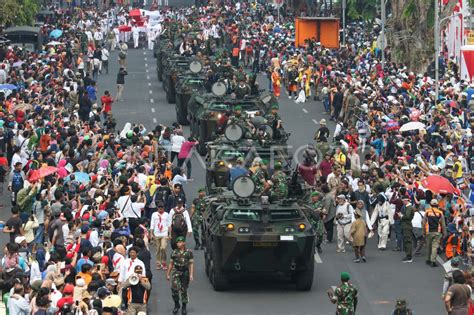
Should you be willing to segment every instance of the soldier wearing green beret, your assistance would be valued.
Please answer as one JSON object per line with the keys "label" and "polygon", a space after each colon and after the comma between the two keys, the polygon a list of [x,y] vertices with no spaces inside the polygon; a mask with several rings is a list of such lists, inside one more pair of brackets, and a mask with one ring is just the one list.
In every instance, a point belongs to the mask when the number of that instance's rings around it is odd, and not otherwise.
{"label": "soldier wearing green beret", "polygon": [[287,176],[282,170],[282,165],[280,162],[276,162],[274,166],[274,173],[271,179],[272,185],[271,197],[277,199],[283,199],[288,197],[288,180]]}
{"label": "soldier wearing green beret", "polygon": [[341,272],[341,283],[334,291],[330,290],[328,292],[329,297],[331,302],[337,306],[336,311],[336,315],[355,315],[358,299],[358,292],[356,288],[350,283],[349,284],[350,277],[349,273],[345,272]]}
{"label": "soldier wearing green beret", "polygon": [[271,113],[270,113],[265,117],[267,121],[267,124],[271,126],[274,132],[274,138],[278,138],[279,133],[280,135],[280,131],[283,127],[282,126],[282,120],[279,114],[278,113],[279,107],[277,104],[273,104],[271,108]]}
{"label": "soldier wearing green beret", "polygon": [[323,217],[324,213],[323,208],[323,204],[321,200],[321,194],[317,191],[313,191],[310,196],[311,212],[309,217],[314,229],[316,233],[316,246],[318,253],[322,253],[321,245],[323,240],[324,232]]}
{"label": "soldier wearing green beret", "polygon": [[187,291],[188,289],[189,283],[193,281],[194,265],[194,259],[192,251],[186,248],[185,243],[185,238],[181,236],[176,237],[177,248],[171,253],[170,265],[166,277],[168,281],[171,280],[171,287],[172,297],[175,303],[175,306],[173,310],[173,314],[177,314],[181,306],[180,303],[180,298],[181,296],[182,308],[182,314],[186,315],[187,311],[186,307],[189,300]]}
{"label": "soldier wearing green beret", "polygon": [[194,199],[192,204],[191,211],[191,221],[194,239],[196,244],[194,250],[203,249],[203,245],[201,241],[202,239],[202,232],[203,212],[205,208],[205,200],[206,192],[204,188],[198,189],[198,197]]}
{"label": "soldier wearing green beret", "polygon": [[265,170],[266,167],[263,161],[259,160],[252,162],[252,167],[254,168],[252,172],[251,178],[255,183],[255,193],[257,194],[261,194],[264,190],[266,184],[267,174]]}

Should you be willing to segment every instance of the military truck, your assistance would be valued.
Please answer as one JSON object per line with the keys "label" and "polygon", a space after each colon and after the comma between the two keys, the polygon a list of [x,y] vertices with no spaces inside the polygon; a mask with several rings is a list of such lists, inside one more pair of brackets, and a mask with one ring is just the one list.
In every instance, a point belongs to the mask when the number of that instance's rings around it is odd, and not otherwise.
{"label": "military truck", "polygon": [[163,87],[165,91],[166,95],[166,99],[169,104],[175,103],[176,99],[176,92],[175,87],[178,76],[189,68],[190,61],[188,57],[176,55],[168,58],[163,64]]}
{"label": "military truck", "polygon": [[206,76],[201,73],[202,68],[202,64],[197,60],[193,60],[189,65],[189,71],[186,72],[178,76],[176,83],[175,89],[176,93],[176,114],[178,123],[182,125],[189,125],[189,121],[187,120],[188,112],[188,103],[190,98],[192,94],[201,94],[206,93]]}
{"label": "military truck", "polygon": [[229,289],[234,281],[243,279],[247,276],[256,277],[284,277],[295,283],[298,290],[306,291],[311,289],[313,281],[314,271],[315,232],[307,216],[310,210],[309,206],[295,199],[272,200],[265,196],[260,197],[254,196],[255,184],[250,177],[242,176],[235,180],[231,191],[227,191],[208,197],[205,210],[203,214],[203,229],[205,265],[206,273],[215,291],[220,291]]}
{"label": "military truck", "polygon": [[166,63],[166,60],[175,53],[174,50],[172,43],[169,39],[160,39],[158,43],[155,42],[154,49],[154,55],[156,55],[157,75],[157,77],[159,81],[163,81],[163,75],[164,63]]}
{"label": "military truck", "polygon": [[223,115],[230,115],[236,106],[241,106],[244,113],[248,116],[252,117],[257,111],[265,114],[270,111],[271,105],[278,103],[272,94],[267,92],[257,96],[247,96],[242,99],[236,99],[226,95],[227,86],[222,82],[215,82],[212,87],[212,93],[200,94],[192,95],[188,103],[188,120],[190,124],[191,135],[199,141],[198,152],[204,156],[207,152],[207,148],[206,143],[215,139],[218,135],[217,131],[219,121],[223,118]]}
{"label": "military truck", "polygon": [[236,164],[238,158],[243,158],[245,167],[249,169],[256,156],[270,163],[266,166],[270,169],[273,169],[274,164],[278,162],[282,165],[282,170],[289,175],[292,169],[292,154],[288,148],[286,138],[277,140],[272,140],[272,127],[265,125],[265,130],[264,140],[254,137],[250,139],[243,138],[243,133],[242,128],[238,125],[231,124],[226,127],[223,135],[219,136],[216,140],[207,144],[206,167],[206,189],[208,194],[214,193],[221,188],[225,188],[229,187],[229,171],[232,166]]}

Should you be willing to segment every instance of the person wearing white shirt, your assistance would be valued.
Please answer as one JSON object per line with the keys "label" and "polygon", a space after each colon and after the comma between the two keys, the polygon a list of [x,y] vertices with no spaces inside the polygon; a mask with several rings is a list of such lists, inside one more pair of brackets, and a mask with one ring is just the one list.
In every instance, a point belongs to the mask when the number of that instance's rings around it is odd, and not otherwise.
{"label": "person wearing white shirt", "polygon": [[413,217],[412,222],[411,220],[413,232],[415,244],[414,245],[415,249],[414,254],[416,256],[420,256],[421,254],[421,250],[423,246],[424,243],[423,230],[422,222],[425,215],[424,206],[420,204],[421,205],[418,205]]}
{"label": "person wearing white shirt", "polygon": [[[134,231],[138,227],[140,223],[141,213],[145,206],[144,202],[144,196],[142,192],[139,199],[137,195],[129,195],[121,196],[117,201],[117,207],[121,213],[123,217],[127,218],[131,231]],[[131,188],[128,188],[129,193]]]}
{"label": "person wearing white shirt", "polygon": [[130,258],[125,259],[121,265],[118,280],[119,284],[122,283],[128,279],[134,272],[136,266],[141,266],[142,268],[142,276],[146,276],[145,271],[145,266],[143,262],[139,259],[137,258],[138,250],[137,248],[133,247],[131,247],[129,251],[129,256]]}
{"label": "person wearing white shirt", "polygon": [[337,252],[345,252],[345,241],[351,241],[351,236],[350,232],[352,224],[354,220],[354,209],[346,199],[346,195],[341,194],[337,196],[336,220],[337,234]]}
{"label": "person wearing white shirt", "polygon": [[147,36],[148,48],[149,50],[153,50],[155,35],[156,37],[155,30],[154,32],[153,28],[149,27],[147,31]]}
{"label": "person wearing white shirt", "polygon": [[382,193],[377,196],[377,203],[372,213],[371,220],[372,227],[377,221],[378,225],[378,229],[377,231],[379,238],[378,249],[382,250],[386,249],[390,228],[391,220],[393,220],[393,213],[391,213],[390,205],[387,199]]}
{"label": "person wearing white shirt", "polygon": [[[189,213],[184,207],[184,202],[180,197],[177,201],[177,206],[171,209],[168,218],[168,234],[171,240],[171,246],[173,250],[176,249],[176,239],[178,236],[182,236],[186,237],[186,234],[192,234],[192,226]],[[180,215],[181,213],[184,217],[186,226],[185,231],[179,231],[173,226],[175,217],[175,215]]]}
{"label": "person wearing white shirt", "polygon": [[150,230],[150,234],[155,241],[156,247],[156,265],[157,270],[167,270],[166,261],[166,253],[168,241],[168,234],[169,214],[165,211],[164,206],[161,202],[158,206],[157,211],[153,213],[151,217]]}
{"label": "person wearing white shirt", "polygon": [[135,26],[132,29],[132,33],[134,45],[134,48],[138,48],[139,40],[139,28]]}
{"label": "person wearing white shirt", "polygon": [[183,170],[183,169],[180,168],[179,171],[179,173],[174,176],[172,180],[172,185],[178,184],[182,185],[188,181],[188,179],[186,175]]}
{"label": "person wearing white shirt", "polygon": [[182,144],[187,140],[183,137],[182,132],[177,132],[177,134],[171,135],[171,153],[170,162],[173,163],[175,157],[177,158],[179,153],[181,149]]}
{"label": "person wearing white shirt", "polygon": [[11,314],[20,315],[29,315],[30,313],[30,306],[27,300],[25,299],[24,295],[24,290],[23,286],[15,287],[15,288],[12,296],[10,296],[8,304],[9,313]]}

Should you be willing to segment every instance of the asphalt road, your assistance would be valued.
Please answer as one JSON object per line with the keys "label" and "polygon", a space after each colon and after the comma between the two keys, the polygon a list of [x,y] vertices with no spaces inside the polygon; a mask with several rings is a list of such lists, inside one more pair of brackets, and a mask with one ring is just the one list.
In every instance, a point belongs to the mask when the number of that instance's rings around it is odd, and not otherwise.
{"label": "asphalt road", "polygon": [[[411,308],[418,314],[445,314],[441,298],[443,268],[429,268],[424,264],[425,257],[417,257],[412,264],[402,264],[403,253],[389,251],[381,252],[376,249],[375,239],[371,239],[367,248],[367,264],[353,264],[353,253],[351,249],[344,253],[335,253],[335,244],[323,245],[323,253],[316,257],[314,284],[310,292],[298,292],[291,284],[266,282],[249,282],[236,285],[235,289],[224,292],[215,292],[205,274],[203,252],[195,250],[195,277],[189,292],[190,299],[188,314],[227,314],[231,315],[268,314],[277,315],[282,314],[335,314],[335,306],[329,302],[326,292],[331,286],[339,284],[339,272],[348,271],[351,275],[351,281],[359,289],[359,302],[357,314],[372,315],[390,314],[397,298],[406,298]],[[129,49],[127,64],[129,74],[126,78],[124,101],[113,104],[112,110],[117,119],[118,124],[117,128],[122,128],[125,122],[141,123],[151,130],[158,122],[169,126],[176,120],[174,106],[166,102],[164,92],[156,75],[156,62],[151,51],[140,49]],[[296,104],[283,93],[280,99],[280,111],[286,130],[292,133],[289,142],[295,149],[310,142],[321,118],[328,118],[323,112],[322,104],[313,101],[303,104]],[[149,302],[151,314],[170,314],[173,306],[169,286],[163,271],[154,271],[152,296]],[[98,85],[100,97],[107,88],[114,95],[116,90],[115,81],[118,70],[117,52],[112,52],[109,75],[100,75]],[[204,169],[198,166],[197,161],[193,161],[193,177],[195,181],[187,183],[185,189],[188,199],[196,196],[197,189],[204,185]],[[0,219],[7,220],[9,213],[9,206],[3,209]],[[268,86],[266,78],[260,78],[261,88]],[[188,244],[189,248],[194,248],[194,241],[189,237]],[[392,239],[389,248],[395,247]],[[2,243],[8,239],[2,235]]]}

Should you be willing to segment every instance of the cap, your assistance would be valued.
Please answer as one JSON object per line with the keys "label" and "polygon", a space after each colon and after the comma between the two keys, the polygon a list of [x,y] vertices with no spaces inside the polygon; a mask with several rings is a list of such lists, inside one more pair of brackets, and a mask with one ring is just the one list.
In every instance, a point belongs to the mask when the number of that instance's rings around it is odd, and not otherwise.
{"label": "cap", "polygon": [[244,162],[244,158],[242,157],[238,157],[237,160],[237,162]]}
{"label": "cap", "polygon": [[177,201],[178,204],[182,203],[180,204],[184,203],[184,200],[182,198],[178,198]]}
{"label": "cap", "polygon": [[106,280],[106,285],[109,285],[116,286],[117,284],[114,279],[110,278]]}
{"label": "cap", "polygon": [[340,194],[336,197],[339,199],[344,199],[345,201],[346,197],[346,196],[342,194]]}
{"label": "cap", "polygon": [[72,294],[74,291],[74,285],[70,284],[66,284],[63,291],[63,294]]}
{"label": "cap", "polygon": [[347,272],[342,272],[341,275],[341,279],[342,281],[346,281],[350,280],[350,274]]}
{"label": "cap", "polygon": [[82,234],[86,234],[89,230],[89,229],[88,225],[85,225],[81,227],[81,232]]}
{"label": "cap", "polygon": [[320,195],[321,194],[317,191],[315,191],[311,193],[310,197],[315,197]]}
{"label": "cap", "polygon": [[235,107],[234,110],[235,111],[241,111],[242,109],[243,108],[239,105]]}
{"label": "cap", "polygon": [[434,206],[438,205],[438,200],[437,199],[433,199],[430,201],[430,205]]}
{"label": "cap", "polygon": [[279,106],[276,104],[275,104],[271,106],[271,109],[279,109]]}
{"label": "cap", "polygon": [[198,190],[198,194],[200,192],[205,192],[206,190],[206,189],[202,187],[203,188],[199,188]]}
{"label": "cap", "polygon": [[326,125],[326,120],[325,119],[321,119],[320,121],[320,125]]}
{"label": "cap", "polygon": [[185,237],[181,236],[178,236],[176,239],[177,244],[179,242],[185,242]]}
{"label": "cap", "polygon": [[21,244],[22,242],[26,240],[27,239],[23,236],[17,236],[15,239],[15,243],[17,244]]}
{"label": "cap", "polygon": [[277,170],[281,170],[282,168],[282,164],[280,162],[276,162],[274,165],[274,169]]}

